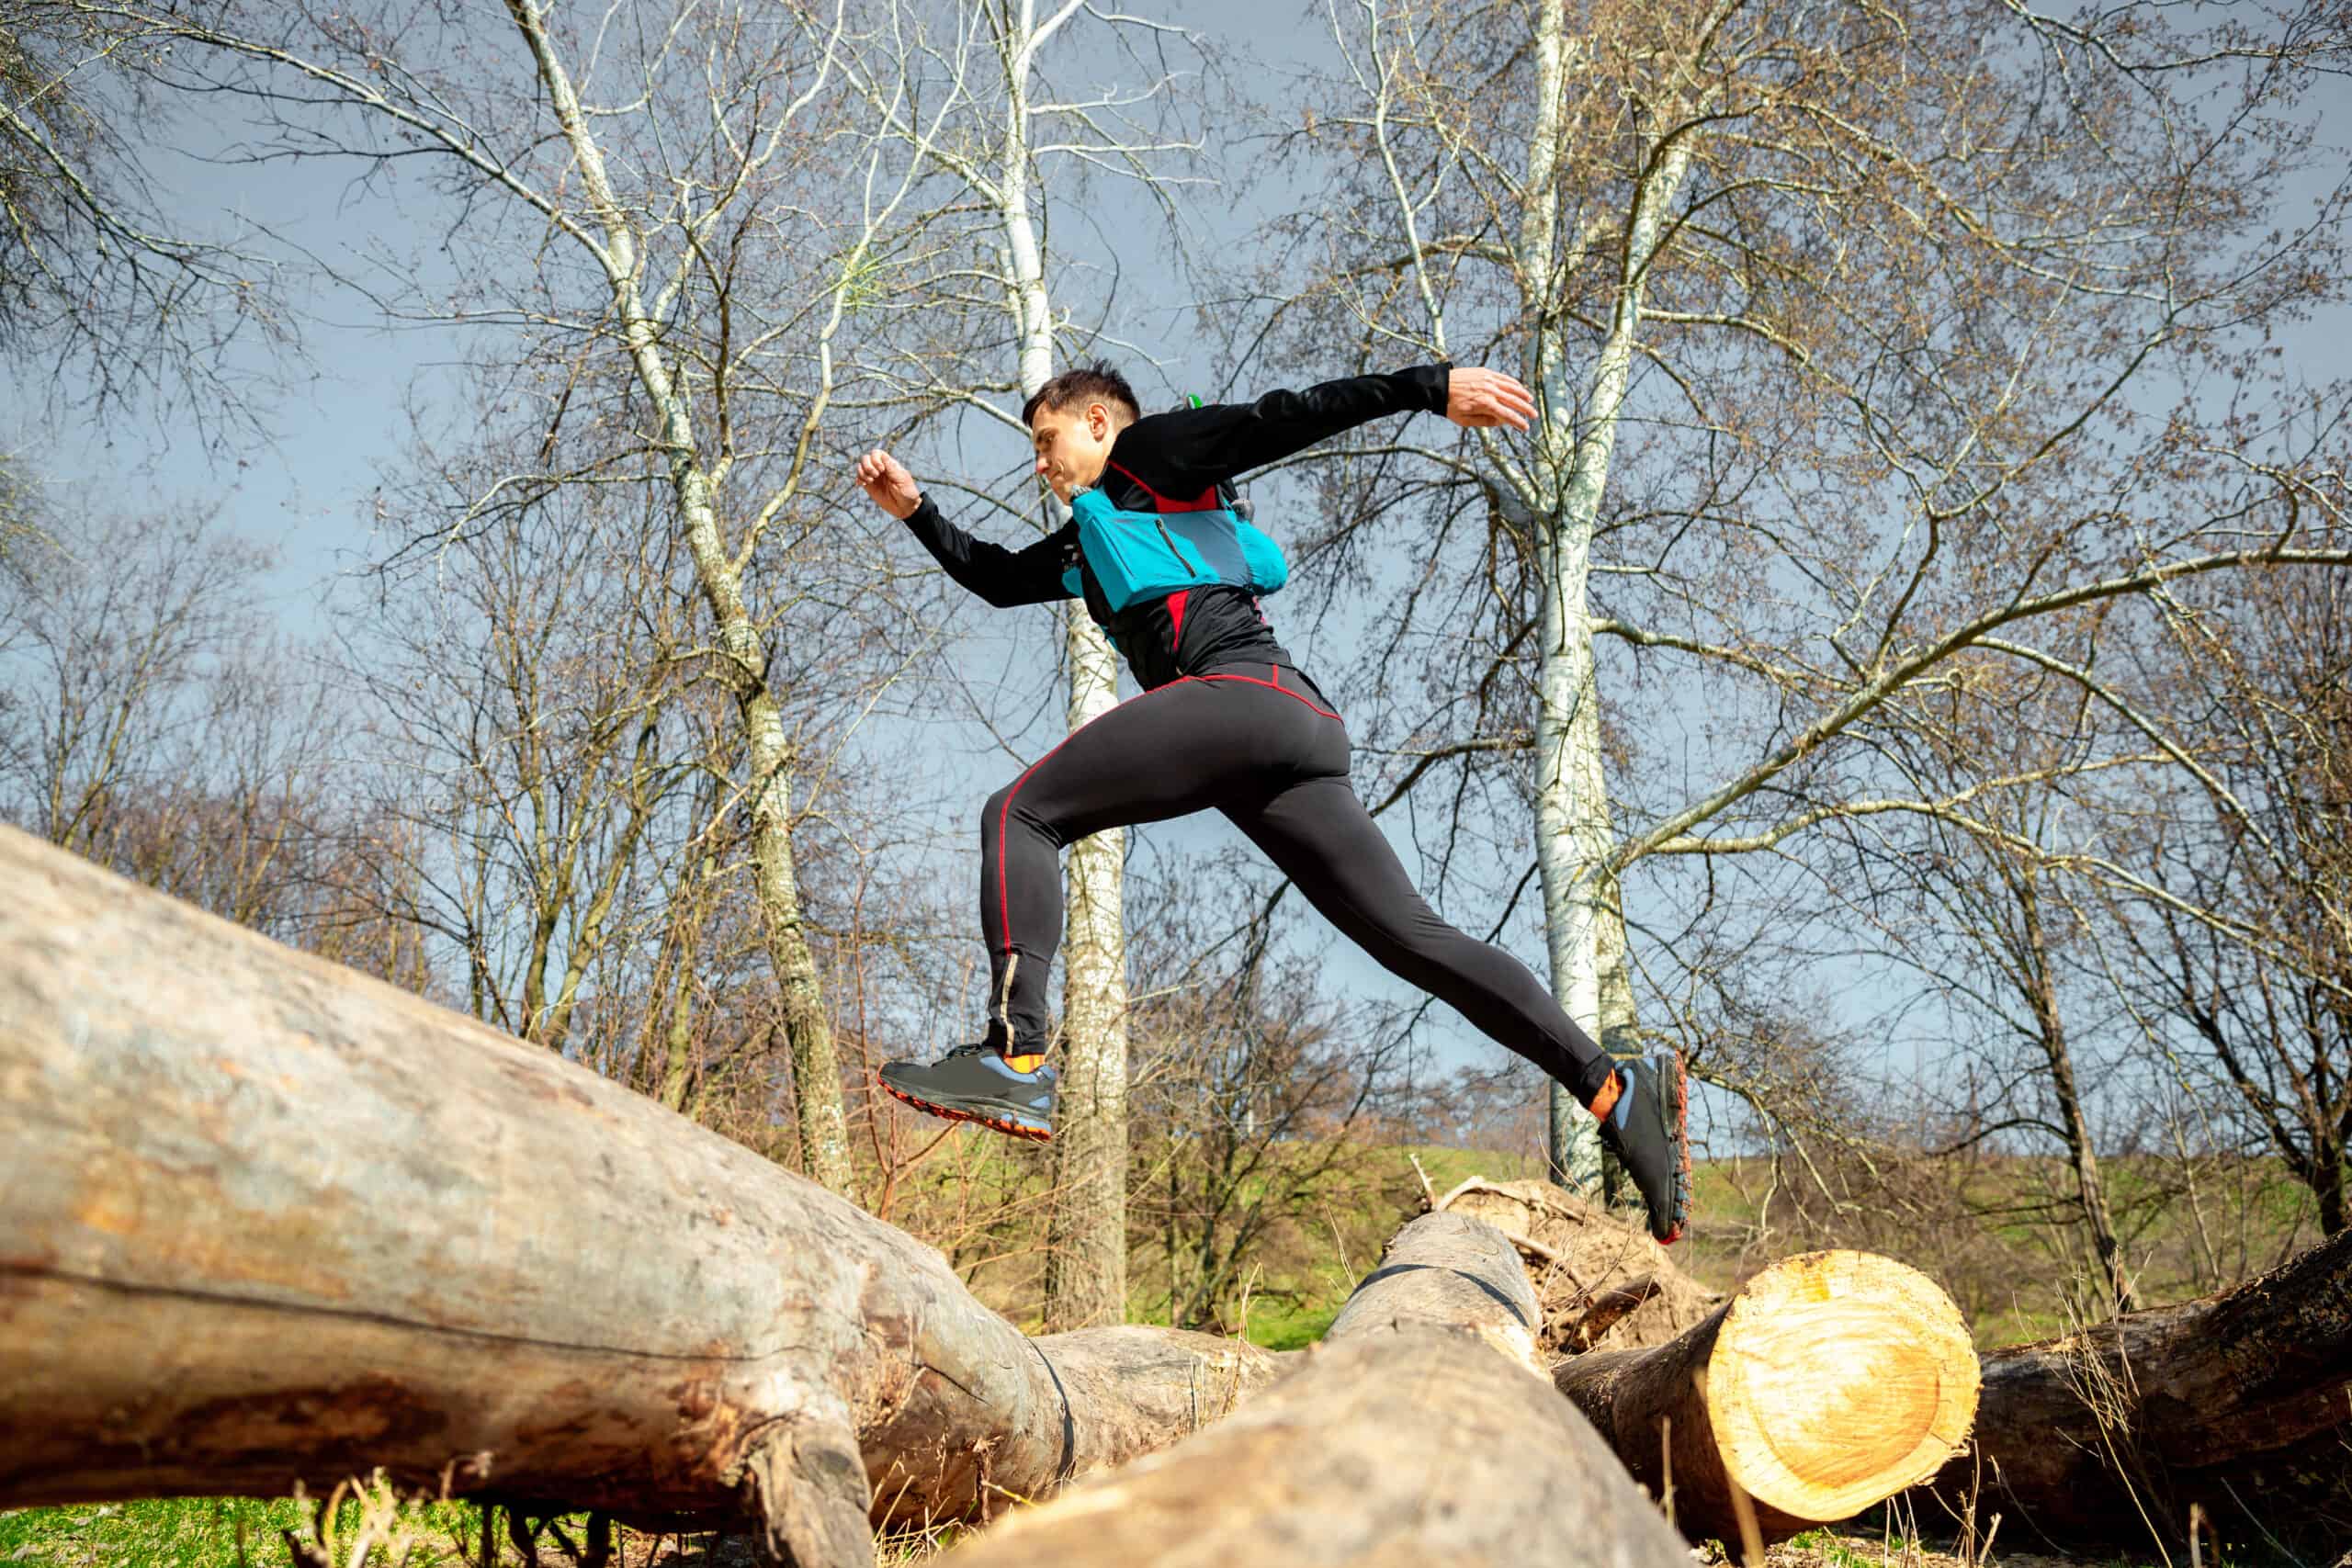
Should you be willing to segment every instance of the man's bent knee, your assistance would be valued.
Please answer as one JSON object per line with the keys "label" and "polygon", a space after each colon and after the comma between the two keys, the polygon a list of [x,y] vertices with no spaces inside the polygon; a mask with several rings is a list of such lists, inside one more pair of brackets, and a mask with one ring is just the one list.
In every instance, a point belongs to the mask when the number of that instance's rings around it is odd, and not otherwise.
{"label": "man's bent knee", "polygon": [[1065,844],[1058,824],[1035,810],[1036,801],[1034,792],[1023,794],[1023,787],[1024,780],[1017,780],[992,793],[984,806],[982,829],[984,839],[992,839],[1023,824],[1039,831],[1057,846]]}

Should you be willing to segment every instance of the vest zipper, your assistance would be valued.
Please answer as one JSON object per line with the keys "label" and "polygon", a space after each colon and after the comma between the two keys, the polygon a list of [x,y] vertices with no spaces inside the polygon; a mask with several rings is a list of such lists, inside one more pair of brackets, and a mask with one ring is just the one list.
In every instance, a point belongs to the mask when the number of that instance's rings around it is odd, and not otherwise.
{"label": "vest zipper", "polygon": [[1188,570],[1197,570],[1185,556],[1163,520],[1155,515],[1154,521],[1171,554]]}

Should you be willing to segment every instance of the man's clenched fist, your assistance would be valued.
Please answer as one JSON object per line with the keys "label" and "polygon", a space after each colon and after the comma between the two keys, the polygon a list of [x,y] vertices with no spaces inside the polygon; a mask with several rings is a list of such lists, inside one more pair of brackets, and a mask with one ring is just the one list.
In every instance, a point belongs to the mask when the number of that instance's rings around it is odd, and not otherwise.
{"label": "man's clenched fist", "polygon": [[885,450],[876,449],[858,458],[854,470],[856,480],[874,502],[902,521],[919,508],[921,493],[907,468]]}

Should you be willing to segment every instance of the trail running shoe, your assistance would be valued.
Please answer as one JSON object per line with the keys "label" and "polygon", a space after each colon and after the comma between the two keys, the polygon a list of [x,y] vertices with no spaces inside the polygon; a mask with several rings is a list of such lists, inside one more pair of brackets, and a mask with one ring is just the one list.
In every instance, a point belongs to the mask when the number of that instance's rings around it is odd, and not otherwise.
{"label": "trail running shoe", "polygon": [[1629,1060],[1619,1065],[1621,1090],[1609,1116],[1600,1123],[1602,1139],[1617,1156],[1647,1205],[1650,1235],[1662,1245],[1670,1245],[1679,1238],[1688,1218],[1691,1191],[1691,1171],[1687,1126],[1688,1104],[1687,1080],[1679,1053],[1664,1052],[1652,1057]]}
{"label": "trail running shoe", "polygon": [[934,1063],[892,1062],[879,1068],[876,1080],[888,1093],[918,1109],[950,1121],[971,1121],[1012,1136],[1044,1142],[1051,1140],[1057,1075],[1049,1066],[1024,1074],[1012,1068],[993,1047],[983,1042],[955,1046]]}

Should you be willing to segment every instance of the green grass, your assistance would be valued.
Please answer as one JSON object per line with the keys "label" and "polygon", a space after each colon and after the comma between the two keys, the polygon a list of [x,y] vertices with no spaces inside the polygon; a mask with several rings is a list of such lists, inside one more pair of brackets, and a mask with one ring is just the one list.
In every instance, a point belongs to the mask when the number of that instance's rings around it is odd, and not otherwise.
{"label": "green grass", "polygon": [[1296,1349],[1319,1341],[1337,1314],[1341,1303],[1326,1300],[1310,1303],[1288,1301],[1252,1302],[1250,1312],[1247,1338],[1252,1343],[1275,1351]]}
{"label": "green grass", "polygon": [[[316,1504],[290,1498],[175,1498],[0,1511],[0,1568],[288,1568],[293,1560],[281,1532],[291,1529],[304,1535]],[[379,1529],[367,1568],[470,1568],[478,1562],[483,1519],[481,1506],[467,1501],[400,1502],[389,1489],[379,1489],[372,1505],[379,1526],[391,1526],[408,1545],[404,1552],[385,1551]],[[358,1502],[345,1501],[337,1509],[333,1560],[337,1568],[357,1568],[353,1551],[367,1511]],[[657,1551],[666,1557],[688,1542],[707,1541],[707,1535],[649,1537],[624,1533],[618,1561],[641,1565]],[[876,1562],[913,1561],[953,1536],[953,1527],[896,1540]],[[505,1568],[516,1568],[522,1560],[505,1538],[507,1521],[502,1514],[497,1525],[496,1561]],[[540,1562],[558,1565],[570,1560],[550,1535],[540,1539]],[[557,1521],[574,1544],[583,1541],[586,1515],[573,1515]]]}
{"label": "green grass", "polygon": [[1830,1568],[1880,1568],[1869,1557],[1828,1530],[1817,1529],[1801,1533],[1792,1538],[1787,1544],[1792,1547],[1813,1552],[1819,1562]]}
{"label": "green grass", "polygon": [[[291,1499],[166,1499],[0,1511],[0,1564],[36,1564],[42,1568],[79,1568],[119,1564],[148,1568],[240,1568],[239,1532],[243,1526],[243,1562],[254,1568],[280,1568],[289,1557],[279,1531],[300,1527],[307,1508]],[[424,1509],[424,1535],[419,1562],[453,1555],[448,1543],[453,1531],[470,1540],[480,1539],[480,1512],[469,1504],[435,1503]],[[345,1504],[339,1511],[339,1529],[357,1527],[358,1505]]]}

